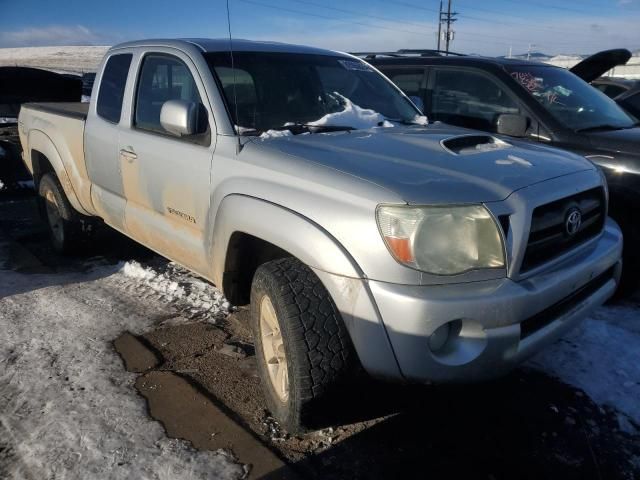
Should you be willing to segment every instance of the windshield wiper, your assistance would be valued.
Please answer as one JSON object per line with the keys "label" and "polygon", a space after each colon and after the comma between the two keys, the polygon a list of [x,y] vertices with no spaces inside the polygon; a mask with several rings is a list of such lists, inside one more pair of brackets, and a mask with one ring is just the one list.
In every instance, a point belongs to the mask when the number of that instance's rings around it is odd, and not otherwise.
{"label": "windshield wiper", "polygon": [[601,124],[603,125],[598,125],[590,127],[583,128],[575,130],[577,132],[584,132],[601,131],[605,131],[620,130],[625,128],[627,127],[623,127],[609,124]]}
{"label": "windshield wiper", "polygon": [[299,123],[291,123],[284,126],[272,128],[271,130],[290,130],[292,134],[296,135],[304,133],[321,133],[341,131],[351,131],[356,129],[350,126],[334,125],[319,125]]}

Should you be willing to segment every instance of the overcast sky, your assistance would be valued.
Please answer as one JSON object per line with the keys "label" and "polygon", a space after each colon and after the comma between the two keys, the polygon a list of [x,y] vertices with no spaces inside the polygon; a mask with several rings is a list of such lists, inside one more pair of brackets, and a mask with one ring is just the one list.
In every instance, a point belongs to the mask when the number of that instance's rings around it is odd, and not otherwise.
{"label": "overcast sky", "polygon": [[[453,9],[458,13],[452,49],[460,52],[498,55],[526,52],[531,43],[534,50],[551,54],[568,53],[591,53],[603,49],[621,47],[640,50],[640,0],[534,0],[526,2],[515,0],[453,0]],[[154,37],[222,37],[228,35],[226,0],[194,0],[190,1],[162,0],[110,0],[106,1],[84,0],[0,0],[0,47],[59,45],[109,45],[127,40]],[[229,0],[232,35],[237,38],[264,39],[305,44],[341,50],[395,50],[401,48],[435,48],[439,0]]]}

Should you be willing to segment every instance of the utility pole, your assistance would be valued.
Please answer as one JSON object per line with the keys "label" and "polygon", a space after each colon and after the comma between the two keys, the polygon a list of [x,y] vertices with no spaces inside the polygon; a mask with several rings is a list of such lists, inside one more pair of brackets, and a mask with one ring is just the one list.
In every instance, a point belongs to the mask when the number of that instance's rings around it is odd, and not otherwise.
{"label": "utility pole", "polygon": [[439,11],[438,24],[437,45],[437,49],[439,52],[441,48],[442,28],[441,30],[442,24],[442,14],[443,16],[442,7],[442,0],[440,0]]}
{"label": "utility pole", "polygon": [[452,33],[451,28],[452,19],[451,14],[451,0],[448,0],[447,24],[446,37],[446,51],[448,55],[451,37]]}
{"label": "utility pole", "polygon": [[444,32],[445,42],[445,49],[448,55],[450,43],[454,38],[455,33],[451,28],[453,23],[458,20],[454,17],[459,13],[451,11],[451,6],[452,0],[448,0],[448,5],[446,13],[442,11],[442,0],[440,3],[439,25],[438,32],[438,51],[440,48],[440,41],[442,36],[441,27],[443,23],[446,23],[446,31]]}

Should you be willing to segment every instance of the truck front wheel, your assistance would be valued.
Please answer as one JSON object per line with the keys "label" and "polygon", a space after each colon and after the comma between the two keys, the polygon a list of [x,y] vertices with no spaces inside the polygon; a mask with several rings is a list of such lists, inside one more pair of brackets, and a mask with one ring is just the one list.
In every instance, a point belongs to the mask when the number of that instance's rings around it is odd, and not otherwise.
{"label": "truck front wheel", "polygon": [[312,415],[345,376],[353,358],[350,340],[339,313],[329,294],[312,270],[295,258],[285,258],[268,262],[259,267],[254,276],[251,293],[251,320],[254,337],[258,368],[269,411],[293,434],[305,430]]}
{"label": "truck front wheel", "polygon": [[55,250],[64,254],[68,254],[78,247],[80,239],[84,236],[83,228],[79,216],[73,209],[67,199],[58,179],[54,175],[47,173],[40,179],[39,186],[39,208],[41,216],[48,226],[51,240]]}

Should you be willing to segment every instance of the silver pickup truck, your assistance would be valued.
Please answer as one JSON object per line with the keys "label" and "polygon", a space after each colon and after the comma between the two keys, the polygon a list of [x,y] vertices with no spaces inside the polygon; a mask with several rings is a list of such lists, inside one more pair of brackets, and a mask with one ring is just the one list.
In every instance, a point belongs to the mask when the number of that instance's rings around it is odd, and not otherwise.
{"label": "silver pickup truck", "polygon": [[258,365],[269,409],[292,431],[302,429],[316,407],[341,383],[354,364],[378,378],[424,383],[471,382],[501,375],[555,339],[613,294],[621,272],[621,232],[607,216],[607,187],[599,170],[583,157],[546,147],[428,122],[409,99],[373,67],[348,54],[297,46],[262,42],[192,39],[139,41],[110,48],[97,75],[90,104],[26,104],[19,114],[19,128],[25,163],[32,172],[55,247],[69,252],[90,233],[96,218],[216,284],[235,305],[250,304]]}

